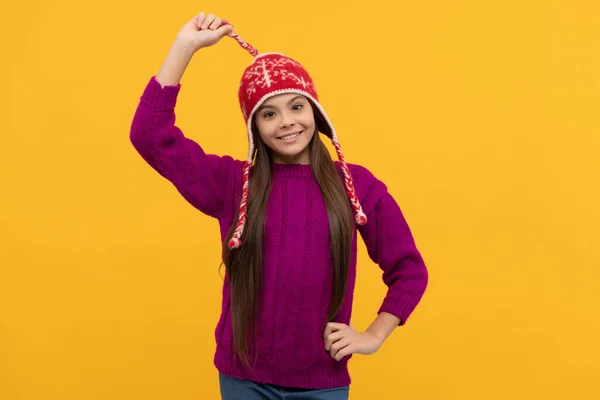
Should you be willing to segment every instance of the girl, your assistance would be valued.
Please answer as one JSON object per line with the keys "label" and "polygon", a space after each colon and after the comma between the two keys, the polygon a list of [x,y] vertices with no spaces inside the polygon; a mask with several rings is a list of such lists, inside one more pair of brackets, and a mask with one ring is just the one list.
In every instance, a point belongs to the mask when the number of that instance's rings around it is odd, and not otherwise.
{"label": "girl", "polygon": [[[384,184],[363,167],[345,163],[334,127],[320,104],[312,78],[297,61],[278,53],[260,53],[240,38],[227,21],[201,12],[182,28],[158,73],[150,79],[142,95],[131,126],[131,142],[148,164],[173,184],[185,199],[202,212],[219,220],[226,276],[222,293],[222,312],[215,331],[216,347],[214,362],[219,374],[222,399],[347,399],[349,391],[348,361],[352,354],[371,354],[378,350],[395,327],[404,324],[421,299],[428,282],[427,270],[401,211]],[[175,124],[174,110],[182,76],[193,55],[200,49],[216,44],[227,34],[255,57],[243,74],[238,94],[250,144],[248,159],[244,162],[225,156],[206,154],[198,144],[185,136]],[[360,332],[349,326],[356,272],[357,230],[361,234],[372,260],[380,266],[388,290],[374,321],[365,332]],[[334,162],[320,138],[319,132],[331,139],[340,161]],[[208,105],[211,93],[199,93]]]}

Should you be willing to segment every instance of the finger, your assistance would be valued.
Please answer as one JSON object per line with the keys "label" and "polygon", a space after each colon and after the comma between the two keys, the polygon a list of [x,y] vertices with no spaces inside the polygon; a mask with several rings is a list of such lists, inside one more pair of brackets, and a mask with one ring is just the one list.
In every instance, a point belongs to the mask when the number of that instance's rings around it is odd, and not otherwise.
{"label": "finger", "polygon": [[346,347],[350,345],[351,342],[349,338],[346,337],[339,340],[331,345],[330,354],[331,358],[335,358],[336,354],[340,351]]}
{"label": "finger", "polygon": [[352,345],[348,345],[348,346],[342,349],[336,353],[335,357],[334,357],[336,361],[339,361],[346,356],[351,354],[354,352],[353,347]]}
{"label": "finger", "polygon": [[344,324],[337,323],[333,322],[329,322],[328,324],[327,322],[324,332],[324,339],[328,339],[326,338],[333,332],[335,332],[346,328],[348,327]]}
{"label": "finger", "polygon": [[221,18],[216,17],[215,19],[210,25],[208,29],[215,30],[221,26],[222,20]]}
{"label": "finger", "polygon": [[333,330],[331,331],[336,331],[348,328],[349,327],[345,324],[333,322],[329,322],[328,324],[327,322],[327,327],[329,327]]}
{"label": "finger", "polygon": [[221,37],[226,35],[232,32],[234,28],[230,25],[226,25],[219,27],[215,32]]}
{"label": "finger", "polygon": [[198,29],[201,29],[201,26],[204,21],[205,21],[206,17],[205,13],[203,12],[202,12],[199,14],[193,19],[194,23]]}
{"label": "finger", "polygon": [[206,30],[214,20],[215,18],[214,13],[213,15],[212,13],[208,15],[202,24],[201,29]]}
{"label": "finger", "polygon": [[326,337],[325,342],[325,348],[328,352],[330,349],[332,344],[343,338],[345,336],[345,332],[343,331],[337,331],[331,333]]}
{"label": "finger", "polygon": [[330,324],[326,324],[324,331],[323,338],[326,339],[333,331],[333,329],[328,325]]}

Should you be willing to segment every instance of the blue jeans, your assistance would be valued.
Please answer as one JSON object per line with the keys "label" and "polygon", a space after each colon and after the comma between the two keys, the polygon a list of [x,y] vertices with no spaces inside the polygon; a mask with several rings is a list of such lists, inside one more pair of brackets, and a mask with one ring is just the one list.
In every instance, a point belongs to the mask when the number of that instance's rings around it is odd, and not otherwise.
{"label": "blue jeans", "polygon": [[267,384],[257,383],[251,381],[232,378],[219,373],[219,379],[221,395],[222,400],[323,400],[347,400],[349,395],[349,386],[328,389],[316,390],[310,389],[290,388]]}

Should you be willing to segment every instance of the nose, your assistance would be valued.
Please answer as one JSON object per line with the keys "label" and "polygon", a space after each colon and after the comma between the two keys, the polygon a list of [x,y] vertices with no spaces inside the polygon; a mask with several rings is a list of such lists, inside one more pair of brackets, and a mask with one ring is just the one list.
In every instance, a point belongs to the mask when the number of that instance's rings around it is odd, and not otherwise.
{"label": "nose", "polygon": [[291,114],[283,112],[285,113],[282,114],[281,123],[281,128],[290,127],[295,125],[294,119],[293,118]]}

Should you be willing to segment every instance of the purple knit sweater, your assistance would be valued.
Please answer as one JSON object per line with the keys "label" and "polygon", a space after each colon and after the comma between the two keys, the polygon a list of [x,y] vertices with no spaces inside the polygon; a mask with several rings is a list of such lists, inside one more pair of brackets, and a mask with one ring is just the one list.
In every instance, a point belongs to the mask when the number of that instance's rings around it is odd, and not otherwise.
{"label": "purple knit sweater", "polygon": [[[338,362],[330,357],[324,348],[323,334],[332,292],[332,265],[330,257],[328,219],[322,195],[309,165],[274,164],[272,191],[267,206],[264,245],[264,275],[262,312],[259,316],[258,359],[254,370],[247,370],[239,364],[232,351],[232,327],[230,315],[230,286],[225,278],[222,294],[222,312],[215,331],[216,347],[214,362],[220,372],[231,377],[291,387],[321,389],[349,385],[348,356]],[[152,77],[142,95],[131,126],[130,140],[147,163],[172,183],[185,199],[200,211],[219,220],[222,242],[238,212],[242,189],[242,174],[243,162],[230,157],[206,154],[198,144],[185,136],[175,124],[175,105],[181,85],[163,87]],[[427,269],[401,211],[384,184],[363,167],[349,164],[356,191],[369,223],[354,230],[346,298],[340,312],[334,320],[346,324],[350,322],[356,273],[357,229],[364,240],[370,257],[383,270],[383,280],[388,289],[378,312],[388,312],[400,318],[402,326],[422,298],[428,281]]]}

